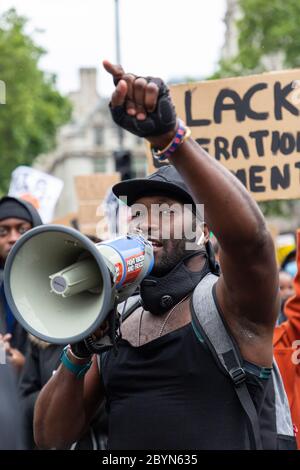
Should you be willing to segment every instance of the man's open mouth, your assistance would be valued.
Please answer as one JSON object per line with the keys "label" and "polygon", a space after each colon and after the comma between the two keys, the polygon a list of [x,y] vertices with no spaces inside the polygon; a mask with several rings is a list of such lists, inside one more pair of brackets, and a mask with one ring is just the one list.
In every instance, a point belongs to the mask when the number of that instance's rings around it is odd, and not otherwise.
{"label": "man's open mouth", "polygon": [[157,248],[159,248],[163,246],[161,242],[159,240],[155,239],[148,238],[150,239],[147,239],[150,241],[154,249]]}

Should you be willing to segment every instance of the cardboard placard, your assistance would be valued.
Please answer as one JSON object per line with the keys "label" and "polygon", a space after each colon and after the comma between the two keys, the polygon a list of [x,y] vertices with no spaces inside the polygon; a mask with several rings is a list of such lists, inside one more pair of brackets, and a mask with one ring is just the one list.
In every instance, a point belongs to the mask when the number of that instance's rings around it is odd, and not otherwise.
{"label": "cardboard placard", "polygon": [[42,219],[43,223],[49,223],[52,221],[56,204],[63,188],[63,181],[53,176],[33,168],[21,165],[13,171],[8,195],[14,197],[19,197],[31,203],[38,211]]}
{"label": "cardboard placard", "polygon": [[114,173],[108,174],[100,173],[77,176],[75,178],[75,185],[78,201],[78,220],[80,231],[87,235],[93,235],[102,238],[101,230],[105,228],[100,223],[103,222],[104,212],[102,208],[102,204],[109,190],[115,184],[120,181],[120,173]]}
{"label": "cardboard placard", "polygon": [[[171,94],[178,114],[191,129],[193,138],[213,157],[235,174],[257,201],[300,198],[300,69],[255,75],[171,86]],[[148,150],[149,173],[153,172],[159,165],[155,164]]]}

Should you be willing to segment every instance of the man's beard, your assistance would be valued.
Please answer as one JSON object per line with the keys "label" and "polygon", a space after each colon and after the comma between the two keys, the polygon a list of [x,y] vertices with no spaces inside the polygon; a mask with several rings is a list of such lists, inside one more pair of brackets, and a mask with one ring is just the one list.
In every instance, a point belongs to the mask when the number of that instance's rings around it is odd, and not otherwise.
{"label": "man's beard", "polygon": [[185,238],[178,240],[179,239],[161,240],[162,245],[161,252],[158,260],[156,260],[153,268],[151,274],[157,277],[161,277],[169,272],[187,255],[191,253],[191,251],[186,249],[187,240]]}

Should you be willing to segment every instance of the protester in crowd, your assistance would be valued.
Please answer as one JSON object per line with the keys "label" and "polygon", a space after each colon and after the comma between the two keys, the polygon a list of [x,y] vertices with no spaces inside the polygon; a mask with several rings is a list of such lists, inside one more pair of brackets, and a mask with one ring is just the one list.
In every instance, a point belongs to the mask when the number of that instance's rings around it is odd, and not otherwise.
{"label": "protester in crowd", "polygon": [[[161,80],[125,74],[121,67],[105,62],[104,66],[113,76],[116,86],[110,105],[113,119],[125,129],[149,140],[158,159],[168,156],[171,166],[164,166],[146,179],[124,181],[112,187],[116,197],[127,196],[127,204],[132,207],[132,224],[153,242],[155,262],[151,274],[142,282],[140,291],[143,307],[137,308],[122,323],[117,355],[113,350],[102,354],[99,361],[94,360],[83,342],[68,347],[63,356],[63,363],[40,393],[35,410],[35,438],[39,447],[63,448],[82,434],[105,395],[109,418],[108,449],[239,449],[256,448],[275,449],[279,444],[276,434],[275,393],[270,377],[273,359],[272,344],[274,325],[278,315],[278,274],[272,240],[259,209],[243,186],[235,177],[193,141],[186,126],[178,120],[166,86]],[[200,319],[199,308],[209,310],[219,323],[223,319],[243,358],[243,368],[230,369],[231,380],[218,366],[193,318]],[[202,226],[202,234],[193,250],[187,249],[188,238],[183,228],[184,208],[185,203],[197,214],[196,203],[204,204],[206,221],[219,241],[222,272],[220,278],[213,258],[207,225]],[[170,222],[170,237],[163,237],[162,215],[151,211],[155,205],[164,206]],[[250,398],[249,422],[239,399],[239,386]],[[295,444],[293,434],[284,438],[285,445],[292,448]],[[180,227],[182,233],[178,239],[175,235]],[[104,325],[95,335],[103,335]],[[190,301],[193,293],[193,307]]]}
{"label": "protester in crowd", "polygon": [[287,272],[293,279],[295,276],[297,271],[296,256],[296,250],[294,249],[295,250],[291,250],[285,257],[281,264],[281,270]]}
{"label": "protester in crowd", "polygon": [[25,359],[24,355],[26,350],[27,340],[27,333],[16,320],[13,315],[6,300],[3,282],[3,271],[6,259],[10,251],[19,238],[27,231],[34,227],[42,224],[41,219],[36,209],[28,202],[21,199],[5,196],[0,201],[0,339],[4,339],[6,347],[7,355],[15,370],[19,372],[24,364]]}
{"label": "protester in crowd", "polygon": [[294,289],[295,295],[286,302],[284,309],[286,320],[275,328],[273,344],[274,346],[274,354],[282,375],[285,387],[288,397],[293,421],[296,433],[298,448],[300,448],[300,366],[300,350],[297,351],[300,345],[300,259],[300,229],[297,233],[297,272],[294,281]]}
{"label": "protester in crowd", "polygon": [[10,364],[0,364],[0,450],[19,450],[23,449],[23,428],[21,420],[21,416],[20,405],[15,384],[15,374],[14,374]]}
{"label": "protester in crowd", "polygon": [[280,312],[278,317],[277,324],[280,324],[287,319],[284,313],[284,308],[286,303],[288,299],[294,295],[293,277],[287,272],[280,269],[279,274],[279,281],[280,303]]}

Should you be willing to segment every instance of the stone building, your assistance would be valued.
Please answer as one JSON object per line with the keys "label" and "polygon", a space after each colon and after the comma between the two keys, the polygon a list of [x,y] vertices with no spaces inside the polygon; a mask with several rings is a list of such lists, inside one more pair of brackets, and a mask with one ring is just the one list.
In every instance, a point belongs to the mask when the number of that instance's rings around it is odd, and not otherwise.
{"label": "stone building", "polygon": [[224,42],[221,53],[221,58],[224,60],[228,60],[236,55],[238,51],[238,31],[236,23],[241,16],[241,12],[239,7],[238,0],[227,0],[227,6],[224,20],[225,26],[225,33]]}
{"label": "stone building", "polygon": [[[73,180],[76,175],[92,174],[96,172],[109,173],[115,172],[114,151],[119,149],[119,130],[112,120],[108,108],[108,98],[104,98],[99,95],[97,89],[97,72],[95,68],[81,68],[80,73],[80,87],[78,91],[72,92],[68,95],[73,105],[72,120],[66,125],[62,127],[57,137],[57,146],[53,152],[38,157],[35,162],[34,167],[62,179],[64,183],[64,188],[56,209],[56,217],[61,217],[66,214],[77,210],[77,202]],[[123,148],[132,152],[133,160],[133,169],[136,176],[142,177],[146,175],[147,165],[143,140],[124,131],[123,136]]]}

